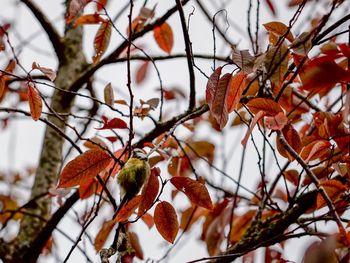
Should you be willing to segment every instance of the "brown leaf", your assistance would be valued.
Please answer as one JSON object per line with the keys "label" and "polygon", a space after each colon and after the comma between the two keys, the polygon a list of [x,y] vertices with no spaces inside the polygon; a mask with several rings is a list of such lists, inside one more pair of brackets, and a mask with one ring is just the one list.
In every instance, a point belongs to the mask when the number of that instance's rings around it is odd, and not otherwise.
{"label": "brown leaf", "polygon": [[218,67],[212,74],[208,80],[206,87],[206,101],[211,108],[212,104],[213,98],[214,97],[215,91],[217,88],[221,73],[222,69],[222,67]]}
{"label": "brown leaf", "polygon": [[95,54],[92,59],[93,61],[94,66],[98,63],[108,47],[110,40],[111,35],[112,23],[111,21],[102,22],[95,36],[94,40],[94,44]]}
{"label": "brown leaf", "polygon": [[68,13],[67,17],[66,18],[66,22],[67,24],[71,22],[84,8],[88,3],[92,1],[93,0],[71,0],[69,4]]}
{"label": "brown leaf", "polygon": [[283,112],[283,111],[279,104],[274,101],[270,99],[262,98],[254,98],[248,102],[247,106],[249,109],[253,114],[257,114],[258,112],[263,111],[266,113],[266,116],[274,116],[278,114],[279,112]]}
{"label": "brown leaf", "polygon": [[4,195],[0,195],[0,204],[1,208],[0,219],[0,223],[3,224],[10,219],[17,220],[21,219],[23,217],[23,213],[16,213],[12,214],[12,213],[8,211],[14,211],[18,209],[19,207],[17,201],[8,196]]}
{"label": "brown leaf", "polygon": [[229,88],[226,100],[227,106],[228,111],[229,113],[237,109],[241,97],[245,87],[246,87],[246,80],[247,74],[242,71],[231,77],[229,84]]}
{"label": "brown leaf", "polygon": [[165,201],[161,201],[163,202],[158,203],[155,209],[154,214],[154,219],[155,225],[158,231],[162,236],[164,239],[171,243],[174,243],[176,237],[179,229],[179,225],[175,209],[173,207],[171,204]]}
{"label": "brown leaf", "polygon": [[90,24],[99,24],[101,22],[105,22],[107,21],[98,14],[96,13],[92,14],[83,15],[77,18],[74,23],[74,26]]}
{"label": "brown leaf", "polygon": [[28,85],[28,92],[27,90],[28,101],[32,118],[35,121],[39,120],[40,117],[42,112],[42,99],[38,92],[35,88],[30,85]]}
{"label": "brown leaf", "polygon": [[49,68],[41,67],[40,65],[35,62],[33,62],[32,67],[32,69],[37,69],[39,70],[47,77],[52,81],[54,81],[56,78],[56,72]]}
{"label": "brown leaf", "polygon": [[10,60],[7,66],[4,71],[0,73],[0,100],[1,102],[1,98],[4,96],[5,92],[6,85],[6,81],[10,79],[10,76],[7,74],[5,73],[12,73],[16,65],[16,61],[14,60]]}
{"label": "brown leaf", "polygon": [[273,21],[268,23],[263,24],[263,25],[268,32],[271,32],[275,34],[279,37],[281,37],[285,35],[285,38],[292,43],[294,41],[294,37],[292,33],[284,23],[277,21]]}
{"label": "brown leaf", "polygon": [[96,11],[98,12],[102,10],[104,9],[102,8],[105,8],[108,2],[108,0],[95,0],[96,4]]}
{"label": "brown leaf", "polygon": [[142,196],[138,195],[137,196],[133,198],[121,208],[117,215],[115,219],[116,222],[123,222],[128,220],[129,218],[139,206],[139,205],[141,201],[141,197]]}
{"label": "brown leaf", "polygon": [[281,85],[284,80],[284,77],[287,71],[288,67],[288,57],[289,51],[286,45],[282,44],[282,45],[275,47],[271,47],[265,55],[264,60],[264,65],[267,73],[270,77],[270,80],[275,84],[279,86]]}
{"label": "brown leaf", "polygon": [[287,181],[291,182],[293,185],[298,186],[298,185],[300,178],[299,180],[300,175],[299,177],[299,172],[297,170],[293,169],[292,170],[288,170],[284,172],[283,171],[283,176],[285,177]]}
{"label": "brown leaf", "polygon": [[233,219],[231,230],[232,228],[230,239],[230,243],[233,244],[234,244],[240,241],[246,230],[249,226],[251,221],[254,217],[256,213],[256,211],[254,210],[249,210],[244,214],[240,216],[235,216],[234,221]]}
{"label": "brown leaf", "polygon": [[168,23],[164,22],[162,25],[158,26],[153,29],[154,37],[156,42],[161,49],[167,53],[170,54],[173,47],[174,40],[173,37],[173,33],[171,28]]}
{"label": "brown leaf", "polygon": [[113,89],[111,83],[109,83],[105,86],[104,91],[104,102],[108,105],[112,107],[113,107],[114,103],[114,94]]}
{"label": "brown leaf", "polygon": [[138,211],[138,216],[142,216],[146,211],[150,209],[153,204],[153,203],[157,196],[159,189],[159,182],[157,174],[156,168],[151,169],[151,174],[148,179],[148,180],[144,185],[141,194],[141,200]]}
{"label": "brown leaf", "polygon": [[188,140],[187,142],[186,140],[186,146],[184,149],[185,152],[191,160],[196,160],[203,157],[207,159],[210,165],[214,162],[215,154],[215,146],[214,144],[210,142],[205,140],[195,141]]}
{"label": "brown leaf", "polygon": [[253,68],[255,59],[255,57],[250,54],[249,50],[239,50],[235,48],[233,48],[232,53],[232,61],[244,72],[248,74],[253,72]]}
{"label": "brown leaf", "polygon": [[60,176],[60,180],[57,188],[64,188],[76,186],[81,184],[98,175],[102,171],[110,164],[112,159],[110,155],[106,152],[101,150],[93,149],[95,150],[90,150],[78,156],[74,159],[67,163],[67,164],[63,169]]}
{"label": "brown leaf", "polygon": [[141,218],[142,221],[146,224],[149,229],[151,229],[152,228],[154,224],[154,220],[152,216],[153,215],[148,214],[150,213],[145,213]]}
{"label": "brown leaf", "polygon": [[105,243],[108,237],[116,223],[114,220],[110,220],[108,221],[104,221],[101,228],[96,236],[95,240],[94,241],[94,245],[96,252],[99,252],[101,250]]}
{"label": "brown leaf", "polygon": [[211,210],[213,207],[211,199],[207,189],[204,184],[186,177],[181,176],[177,176],[170,179],[171,183],[180,191],[184,193],[191,201],[192,202],[197,205],[208,209]]}
{"label": "brown leaf", "polygon": [[[302,146],[301,140],[299,134],[290,123],[282,129],[282,132],[285,138],[289,145],[293,148],[295,152],[300,153]],[[288,152],[280,142],[277,136],[276,138],[276,144],[278,152],[283,156],[287,158],[288,158],[289,161],[293,161],[295,158],[288,153]]]}
{"label": "brown leaf", "polygon": [[231,78],[231,74],[227,73],[221,77],[215,90],[214,91],[211,104],[209,104],[210,110],[211,113],[219,125],[221,130],[222,129],[223,129],[226,124],[228,120],[228,111],[226,101],[228,91],[229,87],[229,82]]}
{"label": "brown leaf", "polygon": [[86,141],[85,141],[83,145],[89,149],[93,149],[104,150],[100,148],[102,147],[103,148],[108,148],[106,144],[105,144],[103,140],[97,137],[92,137],[92,138]]}

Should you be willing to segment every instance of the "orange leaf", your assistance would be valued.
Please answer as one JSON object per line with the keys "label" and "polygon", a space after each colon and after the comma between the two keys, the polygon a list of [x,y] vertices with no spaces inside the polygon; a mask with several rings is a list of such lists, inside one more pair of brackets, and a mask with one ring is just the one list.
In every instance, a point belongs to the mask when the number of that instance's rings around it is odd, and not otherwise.
{"label": "orange leaf", "polygon": [[175,210],[171,204],[165,201],[161,201],[163,202],[158,203],[155,209],[154,214],[154,219],[155,225],[158,231],[162,236],[164,239],[171,243],[173,243],[174,242],[177,235],[179,229],[179,225],[177,217]]}
{"label": "orange leaf", "polygon": [[75,22],[74,21],[74,26],[89,24],[99,24],[101,22],[105,22],[107,21],[98,14],[96,13],[93,14],[91,14],[83,15],[77,18]]}
{"label": "orange leaf", "polygon": [[17,220],[21,219],[23,216],[23,214],[21,212],[12,214],[10,211],[14,211],[18,209],[19,207],[16,200],[15,200],[8,196],[2,195],[0,195],[0,204],[1,208],[0,219],[0,223],[3,224],[10,219]]}
{"label": "orange leaf", "polygon": [[88,3],[92,1],[93,0],[71,0],[69,6],[68,10],[68,14],[66,18],[66,22],[67,24],[71,22],[84,8]]}
{"label": "orange leaf", "polygon": [[[337,180],[328,180],[320,183],[320,184],[324,189],[329,197],[332,201],[334,203],[347,189],[347,188],[344,184]],[[321,194],[322,193],[318,193],[317,198],[317,209],[319,209],[325,206],[326,206],[327,203],[326,202]]]}
{"label": "orange leaf", "polygon": [[144,185],[141,194],[141,200],[138,211],[138,216],[142,216],[148,209],[150,209],[153,204],[153,203],[157,196],[159,189],[159,183],[157,173],[158,175],[157,168],[153,168],[151,171],[151,175],[149,176],[148,180]]}
{"label": "orange leaf", "polygon": [[197,205],[211,210],[213,207],[211,199],[207,189],[204,184],[198,181],[193,180],[187,177],[177,176],[170,179],[171,183],[180,191],[182,191],[191,201],[192,202]]}
{"label": "orange leaf", "polygon": [[173,47],[173,42],[174,42],[172,29],[171,28],[165,21],[161,26],[156,27],[153,31],[155,40],[159,47],[164,51],[169,54],[170,54]]}
{"label": "orange leaf", "polygon": [[36,89],[30,85],[28,85],[28,89],[27,93],[30,110],[32,118],[35,121],[39,120],[40,117],[42,112],[42,99]]}
{"label": "orange leaf", "polygon": [[300,154],[300,156],[304,159],[306,163],[313,160],[320,158],[326,153],[330,150],[331,144],[329,141],[325,140],[318,140],[312,142],[303,148]]}
{"label": "orange leaf", "polygon": [[93,60],[93,64],[96,65],[100,60],[100,59],[105,52],[110,42],[112,23],[109,21],[108,21],[101,23],[101,24],[95,36],[94,40],[94,44],[95,54],[92,59]]}
{"label": "orange leaf", "polygon": [[259,111],[254,117],[250,124],[250,125],[245,135],[245,136],[241,142],[241,144],[245,147],[249,138],[249,137],[253,130],[255,126],[261,118],[262,118],[267,114],[263,111]]}
{"label": "orange leaf", "polygon": [[222,67],[218,67],[212,74],[209,79],[207,83],[206,90],[206,101],[211,108],[212,104],[212,103],[215,92],[217,88],[221,73],[222,69]]}
{"label": "orange leaf", "polygon": [[104,7],[105,8],[108,2],[108,0],[97,0],[95,1],[96,3],[96,8],[97,12],[101,11]]}
{"label": "orange leaf", "polygon": [[60,176],[60,181],[57,188],[64,188],[71,187],[82,184],[90,179],[95,177],[109,165],[112,159],[110,155],[106,152],[98,149],[93,149],[95,150],[90,150],[78,156],[74,159],[67,163],[67,164],[63,169]]}
{"label": "orange leaf", "polygon": [[275,47],[270,47],[266,54],[264,58],[264,65],[267,72],[267,75],[270,76],[270,80],[275,84],[279,86],[280,85],[282,84],[283,80],[288,68],[288,57],[289,51],[286,45],[282,44],[282,45]]}
{"label": "orange leaf", "polygon": [[228,120],[228,111],[227,107],[226,100],[227,95],[229,86],[229,82],[231,78],[231,74],[227,73],[221,77],[215,90],[214,91],[211,106],[209,103],[210,110],[213,116],[219,125],[221,130],[222,129],[223,129],[226,124]]}
{"label": "orange leaf", "polygon": [[229,84],[229,88],[226,100],[227,106],[228,111],[229,113],[235,110],[236,110],[243,92],[246,85],[246,80],[247,74],[242,71],[231,77]]}
{"label": "orange leaf", "polygon": [[271,32],[275,34],[279,37],[281,37],[285,35],[285,37],[288,41],[292,42],[294,41],[294,37],[292,33],[288,28],[286,25],[281,22],[277,21],[272,21],[274,22],[271,22],[264,24],[263,25],[268,32]]}
{"label": "orange leaf", "polygon": [[270,116],[266,117],[264,121],[265,123],[266,128],[270,129],[271,130],[282,130],[287,123],[288,123],[288,119],[284,113],[283,112],[279,112],[278,114],[274,116]]}
{"label": "orange leaf", "polygon": [[114,118],[110,120],[106,119],[108,118],[104,116],[102,116],[102,121],[103,119],[104,125],[100,128],[94,128],[98,130],[113,129],[126,129],[128,128],[126,122],[123,120],[119,118]]}
{"label": "orange leaf", "polygon": [[108,221],[104,221],[101,228],[96,236],[95,240],[94,241],[94,245],[96,252],[99,252],[102,248],[112,230],[116,223],[114,220],[110,220]]}
{"label": "orange leaf", "polygon": [[270,99],[262,98],[257,98],[250,100],[247,105],[247,106],[249,109],[253,114],[257,114],[258,112],[263,111],[265,112],[266,116],[274,116],[278,114],[279,112],[283,112],[282,109],[279,104],[274,101]]}
{"label": "orange leaf", "polygon": [[141,196],[139,195],[137,195],[137,196],[133,198],[122,207],[118,213],[116,218],[115,219],[116,222],[123,222],[128,220],[128,219],[134,212],[139,206],[141,200]]}
{"label": "orange leaf", "polygon": [[4,71],[5,72],[0,72],[0,102],[5,92],[6,85],[6,81],[9,80],[10,76],[5,73],[12,73],[16,65],[16,61],[14,60],[10,60],[7,66]]}
{"label": "orange leaf", "polygon": [[290,170],[283,172],[283,176],[285,177],[287,181],[291,182],[293,185],[298,186],[299,180],[299,172],[297,170],[291,169],[293,170]]}
{"label": "orange leaf", "polygon": [[257,212],[253,210],[249,210],[244,214],[240,216],[236,216],[232,223],[232,225],[231,230],[232,228],[230,239],[230,243],[233,244],[237,242],[239,242],[249,225],[256,213]]}
{"label": "orange leaf", "polygon": [[148,71],[149,65],[149,61],[147,61],[143,62],[137,69],[136,72],[136,76],[135,80],[137,84],[141,84],[145,79]]}

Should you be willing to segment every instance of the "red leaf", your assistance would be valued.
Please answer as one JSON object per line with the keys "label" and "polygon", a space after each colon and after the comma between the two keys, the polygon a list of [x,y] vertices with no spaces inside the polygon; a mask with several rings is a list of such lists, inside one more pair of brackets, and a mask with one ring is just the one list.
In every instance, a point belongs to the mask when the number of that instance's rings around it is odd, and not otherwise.
{"label": "red leaf", "polygon": [[253,114],[257,114],[258,112],[263,111],[265,112],[266,116],[274,116],[278,114],[279,112],[283,112],[282,109],[279,104],[274,101],[270,99],[262,98],[257,98],[250,100],[247,105],[247,106],[249,109]]}
{"label": "red leaf", "polygon": [[104,124],[101,128],[94,128],[98,130],[113,129],[127,129],[127,123],[123,120],[119,118],[114,118],[110,120],[109,120],[104,116],[102,116],[102,117]]}
{"label": "red leaf", "polygon": [[92,59],[93,60],[93,64],[96,65],[100,60],[100,59],[105,52],[110,42],[112,23],[113,22],[107,21],[101,24],[95,36],[94,40],[94,44],[95,54]]}
{"label": "red leaf", "polygon": [[158,173],[156,168],[151,169],[151,174],[148,179],[148,180],[144,185],[141,194],[141,200],[138,211],[138,216],[142,216],[148,209],[150,209],[153,204],[153,203],[157,196],[159,189],[159,183],[157,173]]}
{"label": "red leaf", "polygon": [[32,118],[35,121],[39,120],[40,117],[42,112],[42,99],[36,89],[30,85],[28,85],[28,89],[27,93],[30,110]]}
{"label": "red leaf", "polygon": [[173,47],[173,42],[174,42],[172,29],[171,28],[165,21],[161,26],[156,27],[153,31],[155,40],[159,47],[164,51],[169,54],[170,54]]}
{"label": "red leaf", "polygon": [[66,22],[67,24],[71,22],[84,8],[88,3],[92,1],[93,0],[71,0],[69,6],[68,10],[68,14],[66,18]]}
{"label": "red leaf", "polygon": [[179,225],[177,217],[175,210],[171,204],[165,201],[158,203],[155,209],[154,214],[154,219],[155,225],[158,231],[162,236],[164,239],[171,243],[173,243],[174,242],[177,235],[179,229]]}
{"label": "red leaf", "polygon": [[98,14],[96,13],[92,14],[83,15],[77,18],[75,22],[74,21],[74,26],[89,24],[99,24],[101,22],[108,22]]}
{"label": "red leaf", "polygon": [[1,99],[5,93],[6,83],[6,81],[10,79],[9,75],[5,73],[12,73],[16,65],[16,61],[14,60],[10,60],[7,66],[4,71],[5,72],[0,72],[0,102],[1,100]]}
{"label": "red leaf", "polygon": [[212,74],[209,79],[207,83],[206,90],[206,101],[210,107],[212,106],[212,102],[214,95],[215,91],[217,88],[221,73],[222,69],[222,67],[218,67]]}
{"label": "red leaf", "polygon": [[211,108],[209,103],[210,110],[213,116],[219,125],[221,130],[222,129],[223,129],[226,124],[228,120],[228,111],[226,101],[227,96],[229,87],[229,82],[231,78],[231,74],[227,73],[221,77],[215,90],[214,91],[211,106]]}
{"label": "red leaf", "polygon": [[330,150],[331,144],[329,141],[325,140],[318,140],[312,142],[303,148],[300,154],[300,156],[304,159],[306,163],[313,160],[320,158],[326,153]]}
{"label": "red leaf", "polygon": [[109,235],[112,231],[113,228],[116,223],[114,220],[108,220],[110,221],[105,221],[102,225],[102,226],[95,238],[94,243],[95,250],[98,252],[101,250]]}
{"label": "red leaf", "polygon": [[152,216],[148,213],[145,213],[141,218],[142,221],[146,224],[149,229],[151,229],[152,228],[154,224],[154,220]]}
{"label": "red leaf", "polygon": [[116,222],[123,222],[128,220],[128,219],[134,212],[139,206],[141,200],[141,196],[139,195],[138,195],[132,199],[122,207],[118,213],[116,218],[115,219]]}
{"label": "red leaf", "polygon": [[246,80],[247,74],[242,71],[237,74],[231,77],[229,84],[229,88],[226,100],[228,112],[233,112],[231,111],[236,110],[243,92],[246,85]]}
{"label": "red leaf", "polygon": [[284,113],[283,112],[279,112],[277,115],[273,116],[269,116],[265,118],[264,123],[265,121],[265,125],[268,129],[275,130],[282,130],[287,123],[288,123],[288,119]]}
{"label": "red leaf", "polygon": [[63,169],[60,176],[60,181],[57,188],[64,188],[71,187],[82,184],[87,181],[96,176],[107,167],[110,163],[112,159],[110,155],[106,152],[101,150],[93,149],[95,150],[90,150],[78,156],[74,159],[67,163],[67,164]]}
{"label": "red leaf", "polygon": [[301,88],[305,90],[310,91],[317,93],[324,90],[328,91],[332,87],[337,83],[341,82],[345,82],[350,80],[350,72],[345,70],[335,62],[334,63],[334,58],[326,56],[322,56],[324,57],[319,57],[309,61],[304,68],[304,74],[301,74],[303,85]]}
{"label": "red leaf", "polygon": [[134,232],[128,232],[128,236],[130,241],[130,243],[132,247],[135,251],[135,256],[142,260],[144,259],[144,257],[142,249],[140,244],[139,239],[136,233]]}
{"label": "red leaf", "polygon": [[171,182],[178,190],[183,192],[191,201],[192,202],[197,205],[211,210],[213,207],[211,199],[207,189],[204,184],[203,184],[198,181],[193,180],[187,177],[177,176],[170,179]]}
{"label": "red leaf", "polygon": [[80,199],[85,199],[96,193],[97,193],[101,192],[102,188],[102,185],[94,178],[93,178],[89,180],[89,181],[81,183],[81,184],[79,187],[79,195]]}
{"label": "red leaf", "polygon": [[137,69],[136,74],[136,78],[135,80],[137,84],[139,84],[143,82],[144,81],[148,71],[149,65],[149,61],[146,61],[142,63]]}

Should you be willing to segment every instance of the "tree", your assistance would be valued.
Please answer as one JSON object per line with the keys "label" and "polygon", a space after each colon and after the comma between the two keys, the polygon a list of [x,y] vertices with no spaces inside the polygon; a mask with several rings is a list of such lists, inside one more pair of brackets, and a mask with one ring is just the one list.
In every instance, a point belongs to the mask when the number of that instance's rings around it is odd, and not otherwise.
{"label": "tree", "polygon": [[[131,262],[135,257],[143,259],[143,254],[134,225],[142,221],[150,228],[154,227],[166,241],[173,244],[164,257],[171,257],[171,249],[190,232],[192,226],[200,224],[202,233],[198,235],[206,247],[209,255],[195,261],[230,262],[238,258],[254,257],[255,249],[264,248],[265,262],[286,262],[288,255],[283,253],[286,240],[309,236],[318,237],[305,253],[304,262],[346,262],[350,259],[349,246],[350,240],[348,219],[350,171],[350,135],[349,131],[350,91],[350,54],[348,0],[315,1],[299,0],[283,1],[291,15],[285,23],[276,19],[262,24],[259,17],[267,11],[274,17],[279,9],[272,0],[247,2],[247,27],[232,19],[230,1],[207,3],[203,1],[176,0],[172,3],[127,1],[123,7],[111,0],[67,0],[64,4],[64,33],[57,28],[61,25],[46,15],[44,4],[40,5],[32,0],[21,0],[19,4],[25,6],[32,14],[52,45],[50,56],[57,60],[57,69],[43,65],[33,56],[32,67],[28,68],[19,49],[31,49],[30,41],[16,43],[16,23],[2,23],[0,30],[0,46],[3,65],[0,77],[0,113],[4,131],[23,116],[46,125],[39,161],[36,168],[18,172],[3,172],[1,184],[9,187],[2,195],[0,257],[5,262],[33,262],[49,253],[57,253],[52,246],[64,241],[56,236],[56,231],[72,242],[72,249],[64,255],[66,262],[74,250],[79,249],[82,238],[93,245],[103,263],[117,256],[124,262]],[[134,148],[143,149],[152,168],[151,173],[139,194],[119,207],[118,173],[130,157]],[[70,215],[81,229],[79,237],[72,237],[57,225]],[[91,24],[98,27],[93,40],[94,53],[91,60],[84,49],[83,31],[90,32]],[[97,73],[112,65],[123,65],[122,74],[108,75],[108,83],[101,88]],[[192,40],[196,31],[207,29],[205,37],[212,45],[211,50],[205,53]],[[181,67],[188,76],[165,69],[161,61],[171,61],[181,58]],[[189,82],[183,88],[167,87],[167,79],[173,77],[180,81],[179,76]],[[149,85],[146,78],[154,72],[158,79],[157,90],[137,88]],[[241,144],[232,141],[232,137],[244,128],[246,136],[240,136]],[[100,230],[93,237],[87,233],[92,224]],[[29,183],[28,198],[18,188]],[[174,40],[185,52],[173,53]],[[244,183],[253,177],[257,186],[248,186]],[[230,159],[237,148],[241,158]],[[257,166],[245,171],[247,161]],[[202,20],[199,27],[192,20],[198,17]],[[180,197],[187,206],[180,206],[176,199]],[[325,223],[334,225],[333,231],[324,227]],[[124,83],[118,90],[113,82]],[[74,210],[79,205],[86,208]],[[87,252],[86,260],[91,261]]]}

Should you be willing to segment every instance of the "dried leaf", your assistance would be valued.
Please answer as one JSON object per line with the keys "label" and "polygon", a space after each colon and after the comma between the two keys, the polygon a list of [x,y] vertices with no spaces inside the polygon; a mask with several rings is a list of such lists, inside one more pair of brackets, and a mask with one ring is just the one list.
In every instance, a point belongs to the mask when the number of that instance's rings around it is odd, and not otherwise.
{"label": "dried leaf", "polygon": [[52,81],[54,81],[56,78],[56,72],[49,68],[42,67],[38,64],[35,62],[33,62],[32,67],[33,70],[36,69],[40,70],[42,73]]}
{"label": "dried leaf", "polygon": [[242,71],[231,77],[229,84],[229,88],[226,100],[227,106],[228,111],[229,113],[237,109],[241,97],[245,87],[246,87],[246,80],[247,74]]}
{"label": "dried leaf", "polygon": [[222,69],[222,67],[218,67],[212,74],[209,79],[207,83],[206,90],[206,101],[211,108],[212,104],[215,92],[217,88],[219,81]]}
{"label": "dried leaf", "polygon": [[32,118],[35,121],[39,120],[40,117],[42,112],[42,99],[38,92],[35,88],[30,85],[28,85],[28,92],[27,90],[28,101]]}
{"label": "dried leaf", "polygon": [[139,239],[136,233],[134,232],[128,232],[128,236],[130,241],[131,246],[134,250],[135,252],[135,256],[142,260],[144,259],[144,254],[140,244]]}
{"label": "dried leaf", "polygon": [[288,57],[289,51],[286,45],[282,44],[282,45],[275,47],[271,47],[265,55],[264,60],[264,66],[266,70],[266,72],[270,78],[271,81],[278,86],[281,85],[284,80],[284,77],[287,71],[288,67]]}
{"label": "dried leaf", "polygon": [[283,176],[285,177],[287,181],[291,182],[294,186],[298,186],[299,180],[299,172],[297,170],[293,169],[292,170],[288,170],[284,172],[283,171]]}
{"label": "dried leaf", "polygon": [[255,57],[250,54],[249,50],[239,50],[235,48],[233,48],[232,53],[232,59],[233,63],[237,65],[242,71],[248,74],[253,72],[253,68],[255,59]]}
{"label": "dried leaf", "polygon": [[213,208],[212,202],[208,191],[204,184],[198,181],[196,181],[187,177],[179,176],[177,176],[172,178],[171,177],[170,181],[178,190],[182,192],[195,204],[202,207],[206,208],[210,210]]}
{"label": "dried leaf", "polygon": [[10,219],[17,220],[21,219],[23,217],[23,213],[12,213],[9,211],[14,211],[18,209],[19,207],[16,200],[15,200],[8,196],[4,195],[0,195],[0,205],[1,209],[0,218],[0,223],[3,224]]}
{"label": "dried leaf", "polygon": [[[299,134],[290,123],[282,129],[282,132],[285,138],[289,145],[293,148],[295,152],[300,153],[300,152],[302,148],[302,143]],[[288,158],[289,161],[293,161],[295,158],[289,154],[289,153],[280,142],[277,136],[276,138],[276,144],[278,152],[283,156],[287,158]]]}
{"label": "dried leaf", "polygon": [[112,107],[114,104],[114,94],[113,89],[111,83],[109,83],[105,86],[104,91],[104,100],[106,104]]}
{"label": "dried leaf", "polygon": [[179,225],[175,209],[173,207],[171,204],[165,201],[161,201],[163,202],[158,203],[155,209],[154,214],[154,219],[155,225],[158,231],[162,236],[164,239],[171,243],[174,243],[176,237],[179,229]]}
{"label": "dried leaf", "polygon": [[78,156],[74,159],[67,163],[67,164],[63,169],[61,173],[59,183],[57,187],[60,188],[64,188],[71,187],[82,184],[87,181],[96,176],[102,171],[110,164],[112,159],[110,155],[106,152],[101,150],[93,149],[95,150],[90,150]]}
{"label": "dried leaf", "polygon": [[144,103],[147,104],[152,108],[150,109],[154,109],[152,110],[156,109],[158,106],[160,101],[159,98],[153,98],[148,100]]}
{"label": "dried leaf", "polygon": [[113,129],[127,129],[127,123],[123,120],[119,118],[114,118],[110,120],[109,120],[104,116],[102,116],[102,117],[104,124],[101,128],[94,128],[98,130]]}
{"label": "dried leaf", "polygon": [[235,216],[234,221],[233,219],[231,230],[232,228],[230,239],[230,243],[233,244],[234,244],[240,241],[240,240],[244,234],[254,216],[255,216],[256,212],[255,210],[249,210],[244,214],[240,216]]}
{"label": "dried leaf", "polygon": [[173,47],[174,40],[173,37],[173,33],[171,28],[168,23],[164,22],[163,24],[153,29],[154,37],[156,42],[161,49],[167,53],[170,54]]}
{"label": "dried leaf", "polygon": [[110,42],[111,33],[112,23],[111,21],[102,22],[95,36],[94,40],[94,44],[95,54],[92,59],[93,61],[94,66],[98,63],[105,52]]}
{"label": "dried leaf", "polygon": [[105,144],[103,140],[97,137],[92,137],[92,138],[86,141],[85,141],[83,145],[89,149],[93,149],[104,150],[100,148],[102,147],[103,148],[108,148],[106,144]]}
{"label": "dried leaf", "polygon": [[142,196],[138,195],[137,196],[133,198],[122,207],[118,213],[115,219],[116,222],[123,222],[128,220],[129,218],[139,206],[139,205],[141,201],[141,197]]}
{"label": "dried leaf", "polygon": [[292,33],[289,29],[284,23],[278,21],[274,21],[272,22],[271,22],[264,24],[263,25],[268,32],[271,32],[275,34],[279,37],[285,36],[286,39],[292,43],[294,41],[294,37]]}
{"label": "dried leaf", "polygon": [[144,185],[141,194],[141,200],[138,211],[138,216],[142,216],[146,211],[150,209],[157,196],[159,189],[159,182],[157,174],[156,168],[151,169],[151,174],[148,179],[148,180]]}
{"label": "dried leaf", "polygon": [[94,241],[94,245],[96,252],[99,252],[103,247],[108,237],[116,223],[114,220],[110,220],[108,221],[104,221],[101,228],[96,236],[95,240]]}

